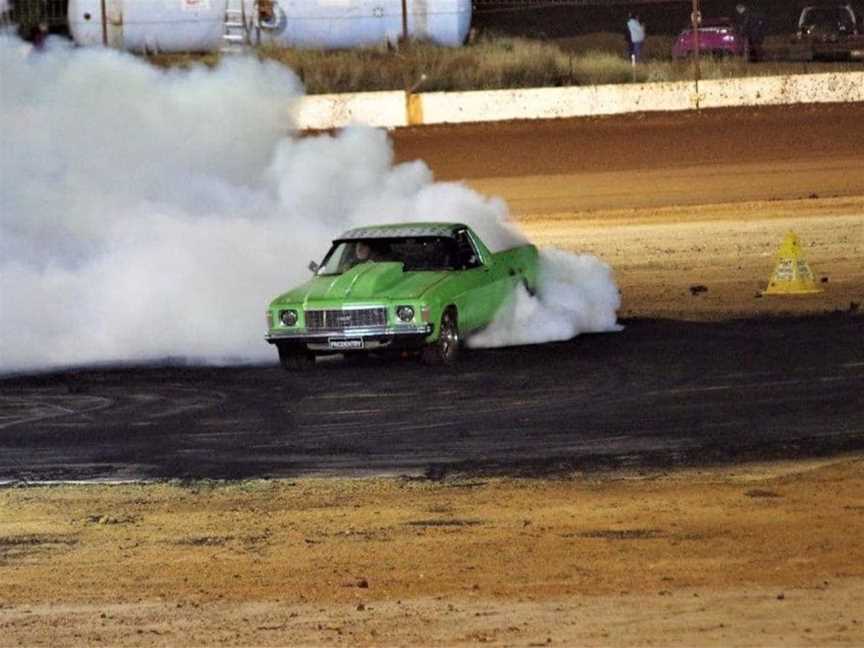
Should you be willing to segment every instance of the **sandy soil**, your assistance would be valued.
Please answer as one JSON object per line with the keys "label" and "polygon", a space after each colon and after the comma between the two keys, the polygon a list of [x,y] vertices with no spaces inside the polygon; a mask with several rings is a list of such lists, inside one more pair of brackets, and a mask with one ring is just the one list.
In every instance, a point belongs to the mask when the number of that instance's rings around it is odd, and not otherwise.
{"label": "sandy soil", "polygon": [[[537,244],[595,254],[612,266],[622,297],[621,317],[664,317],[694,320],[711,320],[772,314],[811,313],[857,310],[864,306],[864,197],[743,203],[734,204],[576,212],[543,216],[525,215],[518,218],[521,229]],[[803,258],[808,264],[822,293],[779,297],[762,295],[777,263],[777,251],[789,231],[797,235]]]}
{"label": "sandy soil", "polygon": [[0,643],[39,645],[78,644],[393,645],[493,643],[499,645],[861,645],[864,639],[864,463],[861,458],[844,458],[822,463],[784,464],[650,476],[626,475],[554,481],[431,482],[403,480],[315,480],[210,484],[12,489],[0,492],[0,574]]}
{"label": "sandy soil", "polygon": [[[864,645],[864,457],[852,456],[819,462],[743,466],[662,474],[621,474],[543,481],[306,480],[265,482],[43,487],[0,489],[0,645],[458,645],[484,643],[513,646],[568,645],[797,646]],[[509,125],[396,133],[397,160],[423,156],[442,179],[467,179],[474,187],[507,197],[522,228],[536,243],[598,254],[614,267],[623,298],[622,315],[700,318],[856,309],[864,300],[864,180],[859,107],[825,107],[823,114],[811,108],[624,120],[582,120],[533,126]],[[758,296],[773,269],[773,254],[788,230],[795,230],[824,291],[816,296],[779,299]],[[633,143],[639,155],[621,155],[612,144]]]}
{"label": "sandy soil", "polygon": [[[422,159],[440,180],[464,182],[484,194],[503,197],[522,230],[534,243],[598,255],[614,268],[623,299],[622,315],[709,319],[767,314],[843,311],[864,305],[864,170],[864,105],[831,105],[779,107],[527,122],[406,129],[394,134],[396,160]],[[775,266],[775,253],[789,230],[797,233],[805,258],[825,291],[819,295],[780,299],[759,297]],[[708,291],[691,294],[693,286],[704,286]]]}

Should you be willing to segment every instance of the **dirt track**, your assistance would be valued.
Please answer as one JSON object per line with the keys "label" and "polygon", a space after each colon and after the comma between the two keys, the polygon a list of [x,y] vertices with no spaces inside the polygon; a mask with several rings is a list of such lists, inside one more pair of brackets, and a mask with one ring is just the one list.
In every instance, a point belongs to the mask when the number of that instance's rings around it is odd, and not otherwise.
{"label": "dirt track", "polygon": [[[264,482],[51,489],[0,490],[0,643],[51,644],[415,645],[425,644],[562,645],[861,645],[864,641],[864,574],[861,455],[810,462],[736,466],[678,473],[625,471],[553,481],[393,480]],[[532,240],[598,254],[614,265],[627,316],[712,320],[722,331],[729,316],[836,314],[852,334],[837,349],[852,372],[864,363],[864,338],[853,333],[864,321],[855,311],[864,303],[864,107],[829,107],[762,110],[402,131],[395,134],[398,159],[426,158],[440,179],[460,179],[511,200],[515,215]],[[808,423],[830,437],[837,428],[857,429],[864,413],[861,391],[850,389],[830,421],[805,405],[829,404],[838,383],[849,387],[850,373],[815,375],[798,364],[800,347],[819,357],[820,319],[804,320],[805,339],[776,357],[801,371],[803,397],[794,405],[815,413]],[[757,297],[773,266],[772,255],[787,229],[795,229],[824,291],[816,296],[784,299]],[[749,393],[754,430],[787,406],[773,394]],[[728,365],[768,362],[752,342],[712,351]],[[627,411],[618,391],[609,391],[607,408]],[[608,375],[644,370],[622,360]],[[687,325],[678,322],[672,335],[687,344]],[[697,434],[707,419],[696,415],[688,423]],[[667,376],[658,355],[657,380]]]}
{"label": "dirt track", "polygon": [[[613,266],[623,298],[622,315],[702,319],[757,316],[769,313],[816,313],[864,306],[864,104],[747,109],[729,109],[672,115],[650,114],[618,117],[497,124],[465,128],[445,126],[397,132],[395,137],[397,160],[424,159],[440,180],[464,180],[485,194],[504,196],[525,233],[538,244],[597,254]],[[806,259],[827,290],[819,296],[777,300],[758,298],[772,271],[777,247],[790,229],[799,234]],[[697,284],[709,289],[693,300],[689,288]]]}
{"label": "dirt track", "polygon": [[[627,196],[625,207],[634,208],[648,206],[642,200],[647,188],[637,183],[641,174],[664,169],[667,181],[678,184],[678,195],[665,206],[681,204],[681,200],[703,204],[710,202],[688,176],[688,169],[697,169],[703,177],[714,177],[728,165],[743,166],[735,175],[747,177],[759,199],[807,197],[814,190],[823,198],[836,193],[821,186],[797,186],[797,180],[783,181],[783,174],[776,174],[777,166],[796,161],[817,168],[843,168],[846,160],[854,172],[833,174],[832,181],[848,188],[846,195],[864,195],[864,175],[860,171],[864,154],[864,106],[853,104],[825,104],[812,106],[784,106],[755,109],[725,109],[684,113],[657,113],[534,122],[510,122],[460,126],[434,126],[396,130],[394,137],[397,160],[422,159],[428,163],[439,180],[509,179],[543,176],[552,181],[561,175],[635,172],[619,181],[622,196]],[[591,194],[574,181],[567,189],[570,210],[580,209],[579,200]],[[736,202],[748,199],[737,192],[738,186],[726,188],[723,202]],[[774,195],[775,190],[764,182],[766,175],[785,183],[780,188],[784,195]],[[752,164],[761,169],[762,174],[751,174]],[[605,209],[620,205],[603,203]]]}
{"label": "dirt track", "polygon": [[0,645],[311,645],[690,646],[860,646],[864,640],[864,484],[861,458],[824,463],[779,464],[639,477],[537,481],[326,480],[20,490],[0,492]]}

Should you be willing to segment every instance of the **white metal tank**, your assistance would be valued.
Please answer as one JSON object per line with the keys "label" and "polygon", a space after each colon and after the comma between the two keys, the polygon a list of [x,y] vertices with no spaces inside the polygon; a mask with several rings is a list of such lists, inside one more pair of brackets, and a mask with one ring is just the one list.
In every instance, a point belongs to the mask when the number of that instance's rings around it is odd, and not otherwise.
{"label": "white metal tank", "polygon": [[[227,0],[68,0],[68,16],[70,31],[75,42],[80,45],[101,45],[105,43],[110,47],[136,52],[202,52],[218,50],[223,44]],[[102,12],[103,5],[105,9],[104,20]]]}
{"label": "white metal tank", "polygon": [[[403,0],[228,0],[228,7],[232,14],[245,16],[251,43],[273,44],[290,47],[325,49],[332,48],[348,48],[385,43],[395,44],[403,35]],[[408,38],[426,40],[445,46],[459,46],[465,43],[470,28],[472,0],[405,0]]]}
{"label": "white metal tank", "polygon": [[0,0],[0,35],[13,27],[11,6],[9,0]]}

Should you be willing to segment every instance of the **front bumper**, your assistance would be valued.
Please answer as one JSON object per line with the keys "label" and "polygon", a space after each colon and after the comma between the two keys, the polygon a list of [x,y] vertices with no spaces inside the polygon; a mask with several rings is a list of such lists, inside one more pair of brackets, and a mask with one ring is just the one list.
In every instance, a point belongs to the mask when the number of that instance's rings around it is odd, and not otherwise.
{"label": "front bumper", "polygon": [[268,343],[321,352],[338,353],[353,351],[371,351],[390,348],[395,349],[420,348],[426,344],[426,338],[434,331],[431,323],[421,325],[401,325],[331,330],[321,330],[309,331],[305,329],[272,330],[264,337]]}

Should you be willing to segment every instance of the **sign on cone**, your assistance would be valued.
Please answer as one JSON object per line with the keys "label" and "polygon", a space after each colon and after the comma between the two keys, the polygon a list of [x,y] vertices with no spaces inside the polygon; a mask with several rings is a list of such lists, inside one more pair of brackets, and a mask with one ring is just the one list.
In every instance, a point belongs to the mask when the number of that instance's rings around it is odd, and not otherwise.
{"label": "sign on cone", "polygon": [[794,232],[789,231],[777,253],[777,262],[767,288],[763,293],[768,295],[806,294],[823,292],[816,285],[813,274],[808,264],[801,256],[801,252],[797,237]]}

